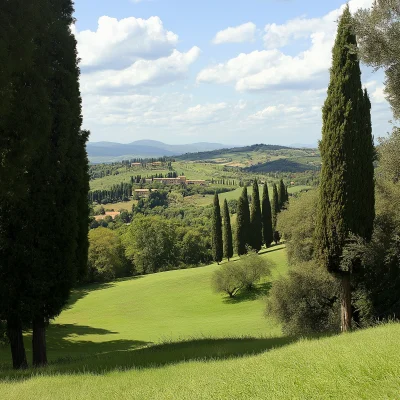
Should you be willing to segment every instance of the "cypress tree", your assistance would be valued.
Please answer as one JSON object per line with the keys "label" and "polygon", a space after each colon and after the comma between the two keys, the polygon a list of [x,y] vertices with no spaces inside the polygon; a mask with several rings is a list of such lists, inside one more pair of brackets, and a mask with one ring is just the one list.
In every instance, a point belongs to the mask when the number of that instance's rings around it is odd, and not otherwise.
{"label": "cypress tree", "polygon": [[218,264],[222,261],[223,255],[223,247],[222,228],[222,224],[220,207],[219,198],[217,193],[215,193],[214,198],[212,220],[212,252],[213,258]]}
{"label": "cypress tree", "polygon": [[269,197],[268,186],[266,182],[263,189],[262,204],[262,219],[263,237],[264,243],[268,248],[273,241],[273,236],[272,219],[271,206]]}
{"label": "cypress tree", "polygon": [[282,179],[281,179],[279,183],[278,192],[278,197],[279,211],[281,211],[283,209],[286,202],[286,191],[285,186]]}
{"label": "cypress tree", "polygon": [[273,194],[271,207],[272,219],[272,226],[274,232],[276,229],[277,222],[277,218],[279,211],[279,201],[278,190],[276,185],[274,182],[273,187]]}
{"label": "cypress tree", "polygon": [[323,118],[322,139],[320,146],[322,161],[321,178],[316,226],[316,248],[318,257],[325,267],[340,280],[342,288],[341,302],[342,332],[351,329],[351,276],[354,265],[342,265],[341,260],[344,247],[351,233],[369,239],[372,232],[374,214],[373,181],[373,159],[372,136],[370,125],[370,105],[362,89],[360,68],[356,50],[357,44],[353,30],[351,14],[348,5],[339,21],[338,31],[334,47],[330,81],[327,98],[323,108]]}
{"label": "cypress tree", "polygon": [[52,125],[46,141],[37,155],[35,167],[30,177],[30,199],[40,209],[46,210],[45,216],[33,211],[27,211],[31,238],[37,244],[30,249],[30,283],[27,293],[31,310],[33,363],[37,367],[47,363],[45,330],[48,322],[59,314],[67,302],[74,282],[83,277],[86,271],[88,243],[87,237],[89,213],[87,200],[88,188],[88,164],[85,145],[88,138],[88,132],[82,131],[81,100],[79,86],[79,72],[75,38],[70,29],[73,19],[73,9],[72,2],[68,0],[56,0],[49,3],[49,11],[51,18],[50,31],[42,46],[47,52],[46,62],[53,67],[46,80],[49,97],[49,107],[52,117]]}
{"label": "cypress tree", "polygon": [[223,235],[223,241],[224,257],[228,259],[228,262],[233,255],[233,242],[231,224],[230,215],[227,201],[225,198],[224,202],[223,211],[224,224]]}
{"label": "cypress tree", "polygon": [[251,247],[258,252],[261,250],[263,240],[262,235],[262,220],[260,199],[259,190],[259,186],[256,178],[253,183],[253,192],[251,206],[250,222],[251,230]]}
{"label": "cypress tree", "polygon": [[249,243],[250,225],[250,215],[247,188],[248,187],[244,186],[242,194],[238,200],[237,219],[236,236],[236,240],[237,252],[239,256],[247,253],[247,248],[246,248]]}
{"label": "cypress tree", "polygon": [[25,211],[27,207],[33,209],[29,191],[29,181],[31,172],[35,167],[35,158],[47,137],[50,127],[51,117],[48,105],[48,94],[46,90],[46,79],[50,66],[43,64],[43,50],[40,45],[42,39],[47,36],[47,27],[46,2],[40,0],[33,2],[17,0],[3,2],[0,15],[0,23],[2,30],[0,46],[0,179],[2,186],[0,193],[0,319],[7,320],[7,333],[9,338],[14,368],[27,368],[27,362],[22,333],[28,327],[30,320],[30,302],[25,293],[30,284],[29,275],[30,265],[26,262],[31,260],[28,249],[35,245],[29,233],[29,223]]}

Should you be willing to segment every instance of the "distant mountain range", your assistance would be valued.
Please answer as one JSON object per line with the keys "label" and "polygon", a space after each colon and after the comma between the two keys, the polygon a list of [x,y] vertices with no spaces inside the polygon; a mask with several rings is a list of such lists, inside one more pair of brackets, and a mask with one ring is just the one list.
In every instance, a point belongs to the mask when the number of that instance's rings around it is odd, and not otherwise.
{"label": "distant mountain range", "polygon": [[234,146],[229,146],[217,143],[213,143],[201,142],[192,144],[170,145],[159,141],[149,140],[139,140],[128,144],[124,144],[111,142],[89,142],[87,145],[87,150],[90,162],[98,163],[103,162],[111,162],[124,159],[139,158],[146,158],[168,156],[176,156],[188,153],[192,153],[216,150]]}

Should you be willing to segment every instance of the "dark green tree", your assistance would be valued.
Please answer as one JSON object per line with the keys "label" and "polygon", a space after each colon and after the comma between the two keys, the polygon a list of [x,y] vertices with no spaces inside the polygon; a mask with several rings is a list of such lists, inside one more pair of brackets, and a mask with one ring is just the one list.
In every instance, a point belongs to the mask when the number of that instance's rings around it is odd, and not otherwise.
{"label": "dark green tree", "polygon": [[244,185],[242,194],[239,199],[238,204],[237,217],[236,236],[236,240],[237,252],[239,256],[247,253],[247,245],[249,244],[250,226],[250,215],[249,204],[248,200],[247,187]]}
{"label": "dark green tree", "polygon": [[286,188],[282,179],[281,179],[279,183],[278,192],[278,197],[279,211],[281,211],[283,209],[286,202]]}
{"label": "dark green tree", "polygon": [[223,255],[223,246],[222,227],[222,223],[220,206],[218,194],[215,192],[214,198],[212,220],[212,254],[213,258],[218,264],[222,261]]}
{"label": "dark green tree", "polygon": [[277,218],[279,211],[279,199],[278,190],[276,185],[274,182],[273,187],[273,194],[271,207],[272,219],[272,223],[273,231],[275,231],[277,223]]}
{"label": "dark green tree", "polygon": [[50,66],[42,61],[47,57],[39,43],[48,33],[46,2],[41,0],[30,2],[17,0],[3,2],[1,6],[0,23],[2,30],[0,41],[0,180],[2,187],[0,194],[0,319],[7,320],[7,333],[9,338],[14,368],[27,368],[27,363],[22,332],[30,323],[30,301],[25,294],[31,283],[29,277],[30,265],[26,262],[31,260],[29,250],[35,244],[29,233],[29,220],[25,212],[27,207],[33,209],[29,190],[32,171],[35,167],[35,158],[47,138],[51,123],[51,115],[48,105],[49,97],[46,87],[46,80]]}
{"label": "dark green tree", "polygon": [[49,109],[52,119],[51,128],[45,142],[36,156],[35,166],[29,177],[30,201],[40,209],[46,210],[45,215],[40,215],[33,209],[27,209],[26,216],[29,225],[28,230],[34,244],[29,250],[30,257],[27,261],[30,265],[29,286],[26,292],[29,302],[33,332],[32,336],[33,366],[41,366],[47,363],[45,330],[49,321],[57,316],[67,303],[73,284],[86,274],[88,245],[87,233],[89,220],[88,193],[88,164],[86,152],[86,143],[89,133],[81,130],[82,120],[78,62],[75,38],[70,29],[73,19],[73,6],[70,0],[56,0],[48,3],[49,31],[39,47],[45,56],[44,60],[51,70],[46,77],[46,89],[49,95]]}
{"label": "dark green tree", "polygon": [[272,215],[267,182],[265,182],[263,190],[262,203],[262,222],[263,236],[263,240],[266,246],[269,247],[273,241]]}
{"label": "dark green tree", "polygon": [[262,245],[263,241],[262,230],[262,219],[260,199],[259,190],[258,180],[256,178],[253,183],[253,189],[251,205],[250,223],[251,229],[251,242],[250,244],[253,249],[257,251],[257,252],[261,250]]}
{"label": "dark green tree", "polygon": [[326,268],[340,280],[342,289],[341,302],[341,327],[343,332],[351,329],[352,312],[351,299],[351,275],[357,268],[357,261],[342,263],[343,250],[352,233],[369,240],[371,234],[374,215],[374,197],[370,192],[374,188],[373,175],[373,154],[372,139],[368,115],[370,107],[363,92],[361,82],[361,73],[356,49],[357,43],[353,28],[353,20],[347,5],[339,22],[337,37],[333,50],[333,57],[328,95],[323,108],[323,118],[322,139],[320,146],[322,161],[321,178],[316,226],[316,248],[319,259]]}
{"label": "dark green tree", "polygon": [[228,262],[233,255],[233,240],[232,233],[230,216],[228,204],[226,199],[224,200],[223,213],[224,224],[223,229],[223,241],[224,257],[228,259]]}

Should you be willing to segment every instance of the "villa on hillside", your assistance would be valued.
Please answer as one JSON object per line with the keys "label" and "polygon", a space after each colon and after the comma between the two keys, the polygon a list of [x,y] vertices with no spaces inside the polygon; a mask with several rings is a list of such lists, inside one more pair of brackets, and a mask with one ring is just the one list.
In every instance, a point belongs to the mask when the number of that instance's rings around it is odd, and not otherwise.
{"label": "villa on hillside", "polygon": [[205,186],[207,181],[203,180],[189,180],[184,176],[179,176],[176,178],[154,178],[153,181],[155,182],[159,182],[163,184],[170,185],[177,185],[181,184],[186,185],[198,185]]}

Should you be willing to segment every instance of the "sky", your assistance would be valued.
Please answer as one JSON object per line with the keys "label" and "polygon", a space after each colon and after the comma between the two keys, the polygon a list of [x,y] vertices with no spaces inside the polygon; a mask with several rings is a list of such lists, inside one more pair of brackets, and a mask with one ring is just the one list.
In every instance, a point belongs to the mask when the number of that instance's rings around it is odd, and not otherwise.
{"label": "sky", "polygon": [[[171,144],[210,142],[232,145],[248,145],[258,143],[289,145],[294,144],[316,144],[321,136],[321,108],[326,97],[331,59],[331,50],[335,39],[337,20],[344,6],[344,0],[95,0],[75,0],[75,24],[71,28],[77,38],[81,72],[81,88],[83,103],[84,128],[91,131],[90,142],[107,141],[126,143],[144,139],[158,140]],[[386,135],[390,130],[391,111],[383,92],[384,73],[363,66],[362,82],[369,91],[372,103],[373,132],[376,138]],[[371,6],[373,0],[349,0],[351,11]]]}

